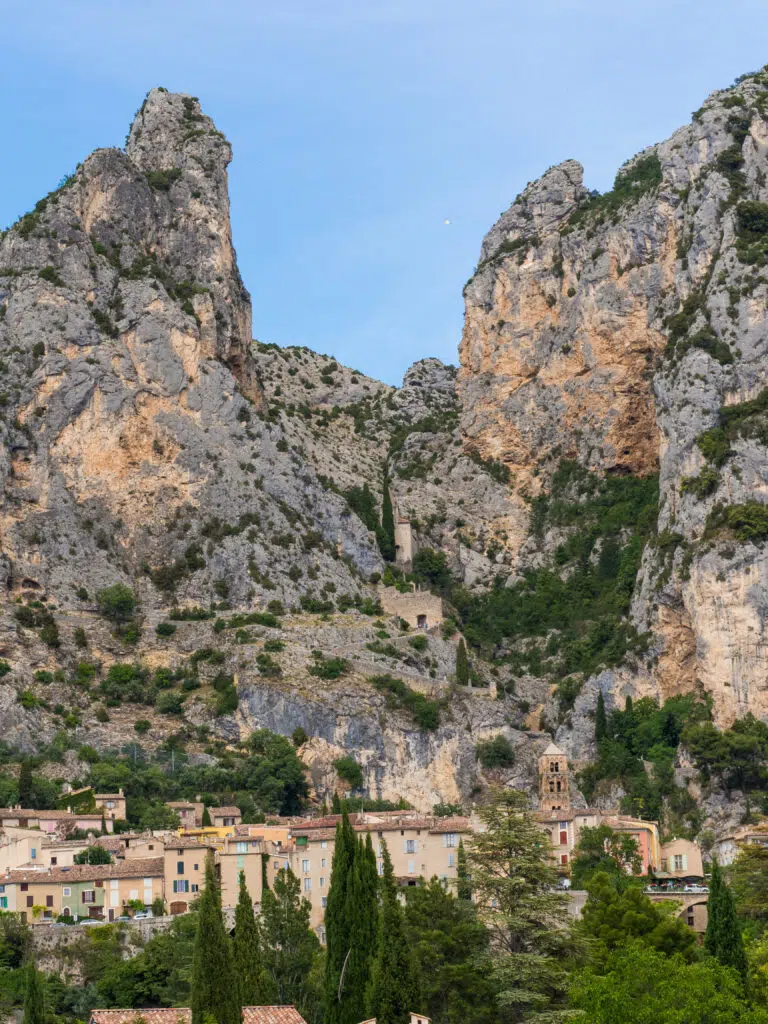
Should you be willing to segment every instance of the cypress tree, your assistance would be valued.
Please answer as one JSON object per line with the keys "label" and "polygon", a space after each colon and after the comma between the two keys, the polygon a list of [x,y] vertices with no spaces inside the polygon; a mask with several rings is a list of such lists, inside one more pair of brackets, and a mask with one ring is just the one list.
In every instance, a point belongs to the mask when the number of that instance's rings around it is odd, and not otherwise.
{"label": "cypress tree", "polygon": [[595,738],[597,743],[608,736],[608,726],[603,695],[602,691],[599,690],[595,715]]}
{"label": "cypress tree", "polygon": [[208,806],[204,806],[202,817],[201,825],[204,827],[210,827],[212,824],[209,811],[207,807]]}
{"label": "cypress tree", "polygon": [[18,783],[18,796],[21,807],[26,808],[30,808],[33,801],[33,784],[32,771],[28,761],[24,760],[21,765]]}
{"label": "cypress tree", "polygon": [[736,914],[733,895],[723,876],[717,859],[713,858],[709,885],[708,910],[708,922],[704,942],[705,948],[722,964],[736,970],[742,978],[746,978],[747,964],[743,941]]}
{"label": "cypress tree", "polygon": [[36,968],[35,961],[31,957],[26,967],[25,980],[23,1024],[45,1024],[45,1001],[42,977]]}
{"label": "cypress tree", "polygon": [[357,842],[346,811],[336,828],[335,846],[325,916],[326,943],[325,986],[327,1007],[326,1024],[349,1024],[346,1013],[347,1005],[344,996],[346,990],[346,974],[343,980],[342,975],[351,946],[353,876],[357,850]]}
{"label": "cypress tree", "polygon": [[235,912],[235,931],[233,945],[233,964],[236,978],[240,987],[239,997],[241,1006],[261,1005],[264,1000],[264,982],[258,929],[250,895],[246,886],[245,875],[241,870],[239,878],[239,894]]}
{"label": "cypress tree", "polygon": [[369,1017],[375,1017],[378,1024],[407,1024],[410,1012],[418,1012],[420,1001],[418,982],[406,935],[403,910],[398,899],[397,887],[386,843],[382,840],[383,871],[380,890],[381,907],[379,917],[379,927],[376,954],[373,964],[367,1000]]}
{"label": "cypress tree", "polygon": [[457,860],[457,898],[464,900],[471,900],[471,889],[467,864],[466,854],[462,840],[460,837],[459,842]]}
{"label": "cypress tree", "polygon": [[332,799],[332,814],[342,814],[342,807],[340,798],[338,793],[334,793]]}
{"label": "cypress tree", "polygon": [[389,480],[388,473],[385,466],[383,486],[381,531],[378,538],[380,550],[383,558],[387,561],[393,561],[395,556],[395,528],[393,508],[389,488]]}
{"label": "cypress tree", "polygon": [[376,859],[369,832],[364,842],[360,839],[356,849],[349,896],[349,942],[350,954],[344,974],[342,997],[345,1018],[349,1024],[357,1024],[365,1018],[365,1001],[367,988],[370,982],[378,932],[378,904],[377,900],[378,880]]}
{"label": "cypress tree", "polygon": [[193,1024],[205,1024],[206,1017],[213,1017],[217,1024],[241,1024],[242,1007],[239,998],[239,989],[232,962],[230,941],[225,931],[222,915],[220,890],[215,871],[213,855],[209,854],[206,861],[205,886],[199,901],[197,929],[193,952],[190,997]]}
{"label": "cypress tree", "polygon": [[456,681],[458,685],[465,686],[469,684],[469,667],[465,642],[463,638],[460,638],[456,653]]}
{"label": "cypress tree", "polygon": [[261,872],[262,892],[269,889],[268,871],[269,855],[264,852],[261,856]]}

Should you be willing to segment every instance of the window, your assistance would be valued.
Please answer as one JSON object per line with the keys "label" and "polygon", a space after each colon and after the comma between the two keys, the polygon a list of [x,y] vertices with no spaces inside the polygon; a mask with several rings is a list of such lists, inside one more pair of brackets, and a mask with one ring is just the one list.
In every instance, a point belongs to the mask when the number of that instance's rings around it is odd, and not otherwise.
{"label": "window", "polygon": [[327,904],[327,898],[322,896],[321,900],[321,904],[323,909],[326,908]]}
{"label": "window", "polygon": [[417,848],[416,844],[416,840],[410,839],[404,841],[404,853],[415,853]]}
{"label": "window", "polygon": [[559,829],[562,830],[567,829],[567,822],[565,821],[560,821],[559,824]]}
{"label": "window", "polygon": [[458,847],[458,833],[443,833],[443,847]]}
{"label": "window", "polygon": [[383,875],[383,859],[379,859],[377,867],[378,867],[378,875],[381,876]]}
{"label": "window", "polygon": [[326,868],[326,858],[321,858],[321,866],[322,868]]}
{"label": "window", "polygon": [[23,893],[28,891],[28,883],[21,883],[20,885],[20,889]]}
{"label": "window", "polygon": [[414,861],[409,859],[408,862],[408,873],[410,874],[414,874],[415,872],[415,863]]}
{"label": "window", "polygon": [[310,863],[309,859],[302,859],[302,872],[307,875],[310,871]]}
{"label": "window", "polygon": [[322,840],[320,843],[320,847],[323,849],[326,849],[327,847],[327,842],[326,840]]}
{"label": "window", "polygon": [[449,853],[448,856],[448,866],[450,867],[454,867],[455,865],[455,854],[453,853]]}
{"label": "window", "polygon": [[568,855],[566,854],[562,854],[561,857],[561,865],[567,865],[568,863]]}
{"label": "window", "polygon": [[549,791],[550,793],[554,793],[554,782],[553,780],[549,780]]}
{"label": "window", "polygon": [[236,852],[242,854],[247,853],[248,849],[248,845],[249,845],[247,841],[238,841],[236,844]]}
{"label": "window", "polygon": [[0,909],[7,909],[8,905],[8,897],[4,896],[3,896],[1,897],[0,898]]}
{"label": "window", "polygon": [[199,869],[199,865],[197,864],[193,864],[193,867],[194,871],[198,871]]}
{"label": "window", "polygon": [[185,879],[174,879],[173,884],[173,893],[185,893],[189,892],[189,881]]}
{"label": "window", "polygon": [[304,880],[304,891],[307,892],[311,891],[311,883],[312,881],[310,877],[306,877]]}
{"label": "window", "polygon": [[57,857],[51,856],[50,861],[51,866],[53,866],[57,865]]}
{"label": "window", "polygon": [[53,905],[53,895],[46,895],[46,906],[48,907],[52,907]]}
{"label": "window", "polygon": [[673,859],[674,861],[674,871],[681,871],[686,869],[686,859],[685,855],[680,855],[676,854]]}
{"label": "window", "polygon": [[183,860],[181,861],[177,861],[177,874],[179,875],[183,875],[184,873],[184,862]]}
{"label": "window", "polygon": [[560,845],[567,845],[568,841],[568,836],[567,831],[564,830],[559,832],[559,839]]}
{"label": "window", "polygon": [[64,897],[71,897],[71,887],[65,886],[62,891]]}
{"label": "window", "polygon": [[28,895],[26,898],[26,906],[31,908],[34,904],[34,899],[32,895]]}
{"label": "window", "polygon": [[32,847],[34,848],[31,848],[31,859],[36,859],[36,848]]}
{"label": "window", "polygon": [[325,886],[325,877],[321,876],[320,876],[319,880],[319,884],[320,888],[324,888]]}
{"label": "window", "polygon": [[237,866],[238,870],[244,869],[245,865],[245,857],[242,855],[237,855]]}
{"label": "window", "polygon": [[82,893],[82,904],[95,904],[95,890],[84,890]]}
{"label": "window", "polygon": [[4,893],[5,891],[5,886],[4,884],[0,884],[0,893]]}
{"label": "window", "polygon": [[191,886],[191,892],[196,894],[199,890],[199,885],[194,883]]}

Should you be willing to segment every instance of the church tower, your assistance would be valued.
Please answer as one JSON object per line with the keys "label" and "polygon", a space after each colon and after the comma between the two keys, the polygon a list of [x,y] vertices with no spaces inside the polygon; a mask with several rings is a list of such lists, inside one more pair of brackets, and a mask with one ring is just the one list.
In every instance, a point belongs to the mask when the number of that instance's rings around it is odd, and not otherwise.
{"label": "church tower", "polygon": [[565,753],[551,742],[538,760],[539,784],[539,806],[542,811],[568,810],[570,806],[568,761]]}

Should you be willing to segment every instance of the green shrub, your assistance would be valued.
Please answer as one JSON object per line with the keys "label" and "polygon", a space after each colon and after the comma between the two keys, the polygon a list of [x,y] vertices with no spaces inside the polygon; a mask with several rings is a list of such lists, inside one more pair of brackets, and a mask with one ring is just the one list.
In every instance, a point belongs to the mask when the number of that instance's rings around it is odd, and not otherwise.
{"label": "green shrub", "polygon": [[21,704],[23,708],[29,710],[39,707],[41,703],[40,699],[30,690],[22,690],[17,695],[17,701]]}
{"label": "green shrub", "polygon": [[428,647],[428,637],[422,633],[409,638],[408,642],[409,646],[418,652],[424,652]]}
{"label": "green shrub", "polygon": [[151,727],[150,721],[145,719],[138,719],[134,724],[134,728],[136,732],[140,735],[147,733]]}
{"label": "green shrub", "polygon": [[282,675],[282,669],[278,662],[273,659],[268,653],[259,653],[256,658],[256,665],[261,675],[267,677],[275,678]]}
{"label": "green shrub", "polygon": [[440,704],[407,686],[402,679],[386,674],[369,678],[375,688],[386,695],[391,707],[400,707],[408,711],[420,729],[427,731],[437,729],[440,723]]}
{"label": "green shrub", "polygon": [[717,488],[719,481],[719,474],[716,468],[709,466],[705,466],[696,477],[684,477],[681,482],[681,491],[684,493],[693,493],[697,498],[702,499],[713,493]]}
{"label": "green shrub", "polygon": [[38,273],[39,278],[58,287],[63,287],[65,283],[54,266],[49,265],[42,268]]}
{"label": "green shrub", "polygon": [[170,637],[176,632],[177,626],[170,622],[161,622],[156,627],[156,634],[160,637]]}
{"label": "green shrub", "polygon": [[160,191],[169,191],[172,185],[181,177],[182,171],[178,167],[165,170],[157,170],[147,172],[146,176],[148,184],[153,188]]}
{"label": "green shrub", "polygon": [[349,670],[349,663],[344,657],[337,657],[325,658],[320,651],[312,651],[313,660],[314,659],[308,670],[311,675],[328,680],[337,679]]}
{"label": "green shrub", "polygon": [[104,617],[116,622],[126,622],[134,613],[137,606],[136,597],[132,589],[122,583],[118,583],[101,590],[96,594],[97,604],[100,612]]}
{"label": "green shrub", "polygon": [[299,726],[292,732],[292,741],[295,747],[298,748],[302,746],[307,742],[309,738],[304,728]]}
{"label": "green shrub", "polygon": [[159,712],[165,714],[173,715],[182,713],[183,708],[183,702],[181,697],[178,693],[172,692],[165,692],[158,697],[156,706]]}
{"label": "green shrub", "polygon": [[88,640],[86,632],[83,627],[76,627],[73,633],[73,641],[78,648],[84,649],[88,647]]}
{"label": "green shrub", "polygon": [[476,756],[484,768],[489,769],[511,767],[515,761],[515,751],[508,739],[501,734],[491,739],[478,742],[475,747]]}
{"label": "green shrub", "polygon": [[758,542],[768,538],[768,505],[754,501],[750,501],[743,504],[729,506],[717,505],[708,516],[706,526],[705,534],[709,536],[724,529],[728,530],[740,541],[745,542],[749,541]]}
{"label": "green shrub", "polygon": [[11,672],[11,666],[7,661],[0,659],[0,679],[6,675]]}
{"label": "green shrub", "polygon": [[353,757],[346,755],[334,761],[334,767],[339,777],[349,785],[350,789],[360,789],[363,785],[363,773],[360,766]]}
{"label": "green shrub", "polygon": [[278,653],[285,649],[286,644],[282,640],[276,639],[268,639],[263,646],[264,652],[274,653]]}

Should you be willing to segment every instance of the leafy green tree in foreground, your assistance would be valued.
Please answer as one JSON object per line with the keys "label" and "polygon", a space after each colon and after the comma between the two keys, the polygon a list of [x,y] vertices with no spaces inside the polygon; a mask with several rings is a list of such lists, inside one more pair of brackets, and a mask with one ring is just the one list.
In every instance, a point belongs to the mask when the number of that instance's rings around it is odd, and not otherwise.
{"label": "leafy green tree in foreground", "polygon": [[215,871],[213,856],[209,854],[206,861],[205,884],[199,901],[196,939],[193,953],[190,1000],[193,1024],[204,1024],[210,1015],[219,1024],[241,1024],[241,1005],[239,999],[239,987],[233,967],[229,937],[225,931],[222,915],[220,890]]}
{"label": "leafy green tree in foreground", "polygon": [[309,901],[301,897],[299,879],[289,870],[283,869],[276,874],[273,888],[262,892],[261,916],[259,920],[262,957],[267,980],[268,1002],[276,1004],[293,1004],[310,1024],[319,1019],[322,1002],[322,952],[319,941],[309,925],[311,908]]}
{"label": "leafy green tree in foreground", "polygon": [[420,1006],[419,986],[413,961],[406,936],[403,908],[400,903],[391,860],[386,844],[382,839],[383,874],[381,878],[381,905],[377,946],[368,994],[368,1016],[376,1018],[378,1024],[408,1024],[410,1012],[419,1012]]}
{"label": "leafy green tree in foreground", "polygon": [[567,895],[557,889],[558,877],[549,861],[549,848],[541,829],[528,810],[525,796],[513,790],[495,790],[490,803],[479,811],[486,830],[475,834],[468,856],[473,894],[480,917],[490,932],[490,973],[499,993],[498,998],[506,1019],[514,1022],[531,1020],[538,1012],[549,1011],[549,1021],[564,1019],[557,1007],[563,1004],[565,995],[567,958],[574,950],[573,940],[562,924],[567,918]]}
{"label": "leafy green tree in foreground", "polygon": [[356,842],[353,866],[349,889],[350,917],[349,942],[350,954],[344,975],[343,993],[349,1021],[356,1024],[365,1019],[365,997],[370,982],[378,934],[378,885],[377,864],[370,833],[367,833],[365,841],[361,839]]}
{"label": "leafy green tree in foreground", "polygon": [[619,946],[609,957],[603,974],[589,968],[577,974],[572,981],[570,995],[572,1005],[583,1011],[585,1024],[768,1024],[768,1011],[749,1007],[745,1001],[741,982],[737,974],[711,958],[688,964],[681,956],[669,957],[638,940]]}
{"label": "leafy green tree in foreground", "polygon": [[747,963],[741,931],[737,919],[733,895],[724,879],[717,859],[713,857],[712,868],[709,884],[708,911],[708,922],[704,942],[705,948],[724,966],[732,967],[742,979],[746,978]]}
{"label": "leafy green tree in foreground", "polygon": [[233,944],[233,955],[235,975],[240,986],[240,1001],[243,1006],[263,1005],[266,998],[264,973],[261,958],[259,935],[251,898],[246,885],[244,872],[240,872],[238,901],[235,912],[235,930]]}
{"label": "leafy green tree in foreground", "polygon": [[605,824],[594,827],[584,827],[579,834],[579,840],[571,866],[571,879],[573,887],[577,889],[585,889],[596,872],[604,872],[614,877],[620,888],[631,883],[631,876],[627,873],[638,875],[642,867],[636,839],[628,834],[616,832]]}
{"label": "leafy green tree in foreground", "polygon": [[406,889],[406,927],[409,943],[416,961],[421,982],[422,1010],[437,1024],[494,1024],[499,1018],[495,989],[487,968],[488,936],[471,903],[450,893],[439,879],[433,878],[429,883]]}
{"label": "leafy green tree in foreground", "polygon": [[641,939],[650,947],[667,955],[678,954],[689,960],[696,956],[697,947],[695,934],[685,923],[675,916],[677,905],[673,903],[654,903],[636,886],[623,891],[617,890],[614,879],[604,872],[595,875],[589,885],[588,898],[583,910],[579,928],[594,940],[592,955],[597,964],[604,962],[609,954],[628,940]]}

